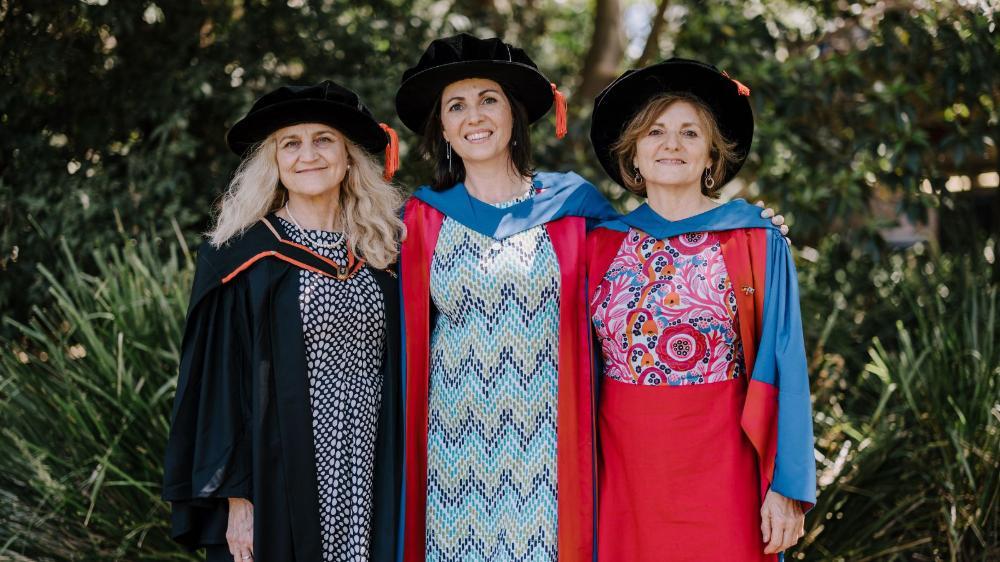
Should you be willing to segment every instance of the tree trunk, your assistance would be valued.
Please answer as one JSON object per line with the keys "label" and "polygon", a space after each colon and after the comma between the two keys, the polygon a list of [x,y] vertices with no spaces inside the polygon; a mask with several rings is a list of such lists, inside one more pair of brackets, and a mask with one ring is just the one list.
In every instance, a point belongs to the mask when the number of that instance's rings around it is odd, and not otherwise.
{"label": "tree trunk", "polygon": [[583,101],[588,102],[618,75],[625,51],[621,0],[596,0],[594,29],[589,50],[581,74],[580,86],[574,97],[577,104]]}

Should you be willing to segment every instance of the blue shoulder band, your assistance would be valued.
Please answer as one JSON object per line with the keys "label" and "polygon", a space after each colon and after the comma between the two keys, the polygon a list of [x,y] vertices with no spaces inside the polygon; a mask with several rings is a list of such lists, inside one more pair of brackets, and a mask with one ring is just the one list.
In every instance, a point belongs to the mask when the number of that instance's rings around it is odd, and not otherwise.
{"label": "blue shoulder band", "polygon": [[540,172],[533,177],[533,186],[540,191],[530,198],[510,206],[501,208],[478,200],[470,195],[462,182],[442,191],[435,191],[428,187],[420,187],[413,196],[430,205],[450,218],[479,233],[497,239],[503,239],[566,216],[577,216],[591,219],[606,220],[619,216],[595,186],[573,172],[562,173]]}
{"label": "blue shoulder band", "polygon": [[659,215],[646,203],[618,219],[602,223],[599,227],[621,231],[625,231],[632,227],[642,231],[658,239],[664,239],[692,232],[705,232],[729,230],[744,228],[765,228],[778,229],[767,219],[760,217],[761,209],[741,199],[735,199],[713,209],[681,220],[673,221],[668,220]]}

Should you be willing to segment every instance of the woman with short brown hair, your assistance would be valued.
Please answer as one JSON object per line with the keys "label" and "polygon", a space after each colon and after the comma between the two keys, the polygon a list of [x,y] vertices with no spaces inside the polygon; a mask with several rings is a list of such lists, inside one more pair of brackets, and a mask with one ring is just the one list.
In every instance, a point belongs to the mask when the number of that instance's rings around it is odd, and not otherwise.
{"label": "woman with short brown hair", "polygon": [[780,230],[759,216],[758,209],[739,199],[720,204],[716,199],[722,186],[736,175],[749,153],[754,126],[747,87],[703,62],[675,59],[624,74],[596,98],[591,138],[603,168],[617,183],[648,198],[647,203],[621,218],[599,225],[588,237],[590,315],[601,359],[598,429],[601,444],[598,463],[598,558],[602,561],[678,560],[773,561],[802,536],[803,512],[815,503],[815,473],[809,389],[794,264]]}

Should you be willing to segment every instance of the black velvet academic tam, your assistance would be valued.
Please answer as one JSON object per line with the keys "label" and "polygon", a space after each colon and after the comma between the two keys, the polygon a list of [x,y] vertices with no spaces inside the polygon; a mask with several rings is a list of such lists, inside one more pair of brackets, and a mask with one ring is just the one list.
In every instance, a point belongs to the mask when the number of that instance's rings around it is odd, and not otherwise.
{"label": "black velvet academic tam", "polygon": [[228,131],[226,139],[231,151],[244,158],[251,148],[276,130],[296,124],[313,122],[326,124],[338,130],[353,142],[374,154],[384,149],[389,141],[389,137],[355,92],[329,80],[314,85],[304,86],[283,86],[262,96],[254,103],[249,112]]}
{"label": "black velvet academic tam", "polygon": [[[299,267],[336,276],[336,270],[316,254],[284,242],[266,225],[260,222],[236,240],[218,250],[206,244],[201,248],[182,347],[179,379],[165,461],[164,498],[172,503],[173,538],[190,548],[209,547],[209,551],[230,560],[225,536],[229,497],[247,498],[254,504],[254,559],[259,562],[310,562],[322,559],[322,544],[307,369],[299,304]],[[382,293],[386,316],[386,338],[381,372],[382,392],[375,449],[370,560],[387,561],[395,559],[401,457],[400,336],[398,285],[394,272],[369,268]]]}
{"label": "black velvet academic tam", "polygon": [[554,98],[552,83],[538,70],[536,63],[522,50],[495,38],[482,39],[463,33],[453,36],[436,39],[429,45],[416,65],[406,70],[396,96],[396,107],[399,118],[413,132],[422,135],[427,121],[446,86],[454,82],[469,78],[485,78],[500,82],[525,106],[529,122],[538,121],[552,106]]}
{"label": "black velvet academic tam", "polygon": [[713,66],[699,61],[677,58],[673,58],[640,69],[626,71],[607,87],[595,98],[590,135],[592,145],[601,165],[614,181],[624,186],[618,166],[618,161],[610,149],[618,140],[629,122],[656,96],[671,92],[680,92],[694,95],[710,108],[724,137],[735,144],[736,161],[727,164],[722,184],[727,183],[738,173],[750,151],[754,127],[753,113],[749,101],[750,89]]}

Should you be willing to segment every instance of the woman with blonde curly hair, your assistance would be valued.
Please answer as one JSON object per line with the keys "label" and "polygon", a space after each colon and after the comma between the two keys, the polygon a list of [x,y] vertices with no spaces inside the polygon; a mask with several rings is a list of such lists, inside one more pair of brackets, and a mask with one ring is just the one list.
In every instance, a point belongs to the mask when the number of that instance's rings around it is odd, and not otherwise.
{"label": "woman with blonde curly hair", "polygon": [[[280,88],[262,97],[228,133],[228,144],[243,160],[221,202],[209,240],[201,247],[181,351],[181,363],[165,466],[164,498],[173,504],[173,537],[191,548],[206,547],[208,560],[388,560],[394,556],[401,452],[399,405],[400,332],[395,264],[404,229],[398,214],[402,196],[389,182],[398,162],[394,131],[376,121],[355,93],[328,80],[313,86]],[[385,149],[385,173],[373,157]]]}

